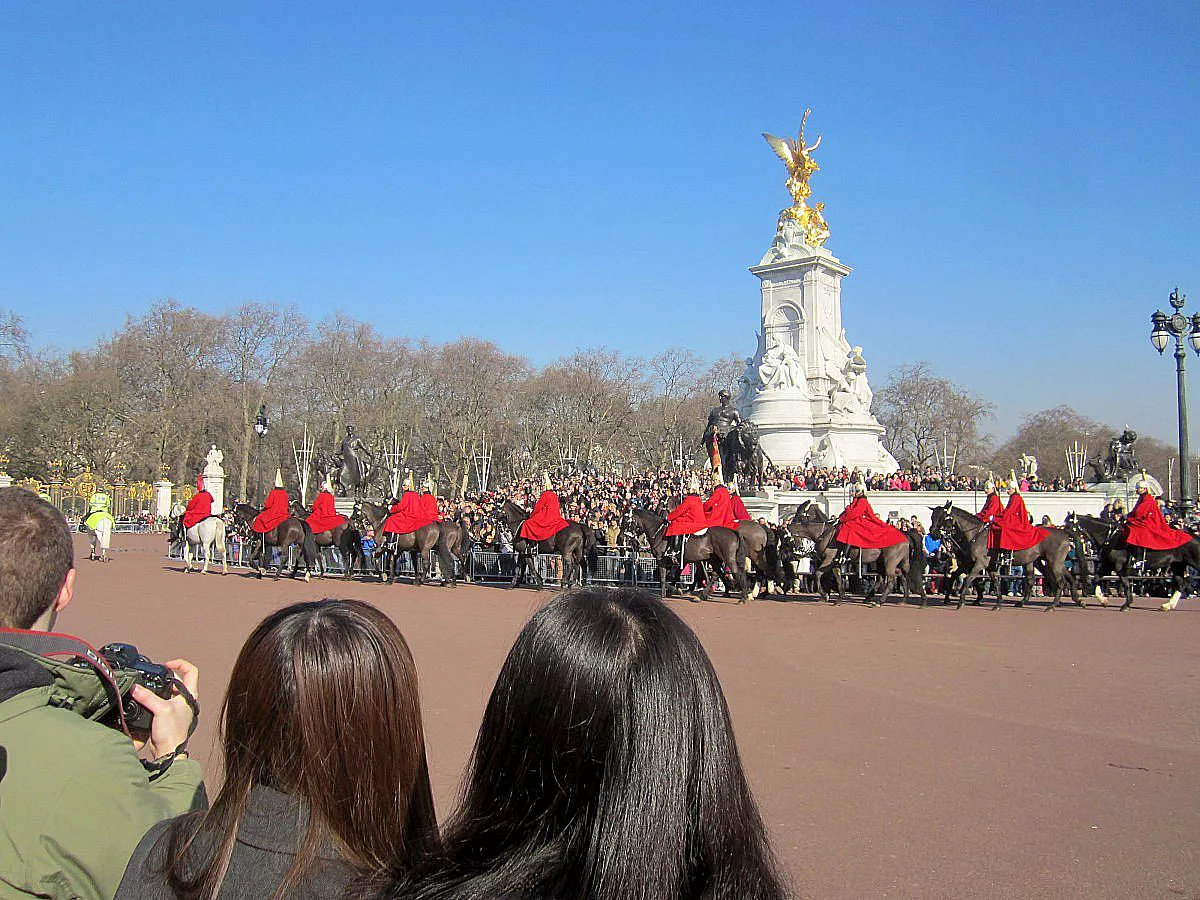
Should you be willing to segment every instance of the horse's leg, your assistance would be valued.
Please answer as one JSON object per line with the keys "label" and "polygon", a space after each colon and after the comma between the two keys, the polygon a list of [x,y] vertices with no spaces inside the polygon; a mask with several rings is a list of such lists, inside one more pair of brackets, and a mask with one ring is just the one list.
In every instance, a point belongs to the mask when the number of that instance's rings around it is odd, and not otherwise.
{"label": "horse's leg", "polygon": [[202,546],[204,550],[204,561],[200,571],[202,575],[208,573],[209,564],[213,553],[213,540],[203,542]]}
{"label": "horse's leg", "polygon": [[[708,575],[707,568],[702,560],[697,559],[693,562],[694,576],[692,596],[695,603],[709,598]],[[696,598],[696,586],[697,582],[700,586],[700,592],[698,601]]]}
{"label": "horse's leg", "polygon": [[1175,563],[1172,566],[1174,589],[1169,599],[1160,605],[1160,610],[1165,612],[1173,610],[1177,607],[1178,603],[1182,596],[1183,591],[1186,586],[1186,574],[1187,568],[1186,564]]}
{"label": "horse's leg", "polygon": [[1125,565],[1119,575],[1121,585],[1126,599],[1120,609],[1123,613],[1133,605],[1133,577],[1128,573],[1129,565],[1128,559]]}
{"label": "horse's leg", "polygon": [[427,564],[425,551],[421,549],[420,543],[414,539],[414,544],[410,552],[410,556],[414,570],[414,586],[423,586],[427,580],[426,573]]}
{"label": "horse's leg", "polygon": [[514,546],[514,554],[516,558],[514,565],[514,573],[509,589],[513,589],[517,587],[523,575],[525,560],[525,556],[523,551]]}
{"label": "horse's leg", "polygon": [[457,588],[457,582],[454,570],[454,562],[444,535],[440,534],[436,549],[442,576],[442,587]]}

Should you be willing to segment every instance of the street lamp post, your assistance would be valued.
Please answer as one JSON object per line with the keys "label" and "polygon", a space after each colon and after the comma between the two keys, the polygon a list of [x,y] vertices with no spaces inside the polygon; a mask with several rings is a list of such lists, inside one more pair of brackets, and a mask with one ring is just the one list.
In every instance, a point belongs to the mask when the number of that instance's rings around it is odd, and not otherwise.
{"label": "street lamp post", "polygon": [[1187,297],[1176,288],[1168,298],[1174,313],[1168,315],[1159,310],[1152,314],[1151,343],[1161,355],[1167,347],[1170,338],[1174,337],[1177,374],[1178,426],[1180,463],[1180,505],[1182,513],[1187,516],[1194,508],[1196,499],[1191,468],[1189,463],[1190,453],[1185,369],[1186,351],[1184,344],[1185,336],[1195,352],[1200,354],[1200,312],[1189,317],[1182,312]]}
{"label": "street lamp post", "polygon": [[256,494],[261,503],[262,496],[262,461],[264,440],[269,431],[270,421],[266,414],[266,405],[262,404],[254,424],[255,431],[258,436],[257,461]]}

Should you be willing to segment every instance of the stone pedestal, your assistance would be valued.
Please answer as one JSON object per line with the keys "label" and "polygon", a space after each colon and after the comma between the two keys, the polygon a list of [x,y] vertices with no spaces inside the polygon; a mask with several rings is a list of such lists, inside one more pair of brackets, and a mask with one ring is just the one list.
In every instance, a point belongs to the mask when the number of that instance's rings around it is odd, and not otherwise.
{"label": "stone pedestal", "polygon": [[218,475],[205,473],[203,477],[204,484],[206,489],[213,497],[212,514],[219,515],[224,512],[223,500],[224,494],[224,485],[226,478],[223,473]]}
{"label": "stone pedestal", "polygon": [[10,487],[13,483],[12,477],[6,473],[0,471],[0,489]]}
{"label": "stone pedestal", "polygon": [[163,519],[169,518],[172,505],[172,495],[173,483],[165,479],[153,483],[154,495],[154,516]]}
{"label": "stone pedestal", "polygon": [[777,466],[808,465],[844,466],[877,472],[898,469],[898,464],[882,445],[884,430],[870,412],[871,395],[861,348],[850,346],[842,326],[840,280],[852,271],[826,249],[800,245],[774,246],[758,265],[749,269],[762,283],[761,329],[756,356],[748,359],[738,403],[741,413],[758,426],[762,448]]}

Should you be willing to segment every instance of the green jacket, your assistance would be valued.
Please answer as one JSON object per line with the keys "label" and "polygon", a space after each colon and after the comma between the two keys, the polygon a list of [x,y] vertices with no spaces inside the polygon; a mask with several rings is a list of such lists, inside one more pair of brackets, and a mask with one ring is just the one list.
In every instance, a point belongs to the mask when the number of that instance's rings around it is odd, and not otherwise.
{"label": "green jacket", "polygon": [[0,899],[40,897],[56,900],[112,900],[130,857],[142,836],[157,822],[206,804],[200,765],[191,760],[178,760],[152,784],[126,736],[68,709],[48,705],[55,688],[52,677],[32,659],[10,648],[0,645],[0,744],[7,758],[7,770],[0,779]]}

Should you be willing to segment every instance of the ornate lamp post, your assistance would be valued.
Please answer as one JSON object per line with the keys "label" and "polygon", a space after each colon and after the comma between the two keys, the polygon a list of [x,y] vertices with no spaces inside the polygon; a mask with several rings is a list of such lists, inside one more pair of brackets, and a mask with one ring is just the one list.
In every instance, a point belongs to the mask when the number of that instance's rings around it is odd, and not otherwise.
{"label": "ornate lamp post", "polygon": [[256,494],[260,501],[262,497],[262,466],[263,444],[270,427],[270,421],[266,413],[266,406],[262,403],[254,424],[255,431],[258,436],[257,461]]}
{"label": "ornate lamp post", "polygon": [[1195,505],[1195,493],[1190,462],[1189,432],[1185,372],[1186,351],[1184,345],[1185,336],[1195,352],[1200,354],[1200,312],[1188,318],[1182,311],[1187,297],[1176,288],[1169,296],[1169,302],[1175,312],[1169,316],[1160,310],[1153,313],[1150,339],[1153,346],[1161,355],[1167,347],[1170,338],[1174,336],[1177,375],[1178,425],[1180,464],[1180,507],[1184,515],[1190,514]]}

